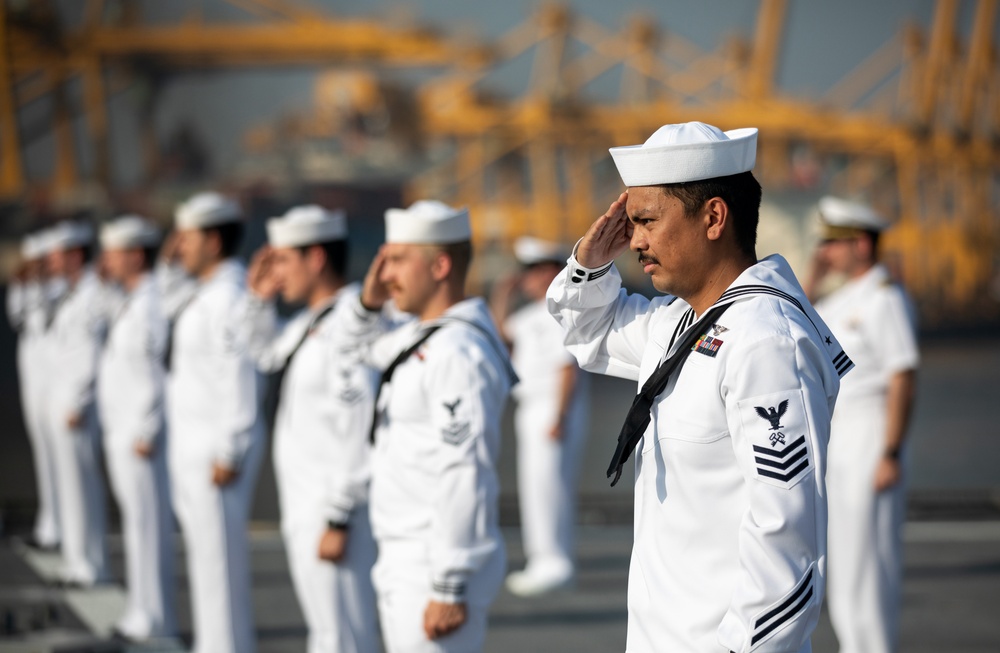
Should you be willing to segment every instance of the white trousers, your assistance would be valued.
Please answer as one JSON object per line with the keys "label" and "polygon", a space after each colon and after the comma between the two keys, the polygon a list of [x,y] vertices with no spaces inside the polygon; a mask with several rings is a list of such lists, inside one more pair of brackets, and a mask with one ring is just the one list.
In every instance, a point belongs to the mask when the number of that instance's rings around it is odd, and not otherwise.
{"label": "white trousers", "polygon": [[549,433],[557,420],[558,406],[555,400],[523,400],[518,404],[515,414],[515,426],[517,437],[518,489],[523,545],[528,568],[573,572],[574,562],[577,481],[582,453],[586,438],[587,406],[578,396],[574,403],[561,440],[557,441],[550,438]]}
{"label": "white trousers", "polygon": [[[376,549],[368,516],[367,505],[362,505],[352,513],[345,558],[335,564],[318,558],[318,544],[326,526],[322,519],[302,520],[297,525],[283,519],[282,529],[294,588],[309,630],[307,653],[377,653],[379,649],[378,624],[376,610],[376,600],[371,575],[376,556]],[[317,509],[312,517],[323,514]]]}
{"label": "white trousers", "polygon": [[450,635],[429,641],[424,630],[424,614],[431,597],[431,568],[411,551],[399,552],[392,547],[382,546],[373,573],[384,645],[387,653],[477,653],[483,649],[487,629],[489,608],[502,582],[506,566],[505,554],[501,548],[468,582],[470,594],[475,595],[465,604],[467,616],[465,623]]}
{"label": "white trousers", "polygon": [[40,365],[38,347],[39,343],[29,342],[18,344],[17,360],[19,373],[21,403],[25,429],[32,449],[38,505],[33,531],[34,539],[41,545],[54,546],[59,544],[60,536],[56,464],[53,439],[48,432],[44,419],[45,407],[44,389],[39,382]]}
{"label": "white trousers", "polygon": [[63,566],[61,576],[65,581],[89,585],[108,579],[108,567],[106,545],[105,487],[100,457],[100,434],[95,410],[91,407],[83,414],[83,425],[71,430],[66,423],[69,413],[62,402],[52,401],[44,417],[46,434],[52,442],[58,480],[57,484]]}
{"label": "white trousers", "polygon": [[832,423],[827,482],[829,501],[828,567],[828,596],[830,615],[840,646],[841,653],[889,653],[897,651],[902,581],[902,527],[905,517],[905,483],[900,483],[884,492],[876,493],[874,489],[874,473],[883,450],[885,421],[884,396],[859,402],[842,400],[838,403]]}
{"label": "white trousers", "polygon": [[258,433],[243,460],[241,470],[235,481],[221,488],[212,483],[212,458],[207,455],[187,455],[182,451],[170,450],[168,458],[172,499],[183,534],[191,592],[194,639],[192,653],[254,653],[256,648],[251,591],[249,546],[247,524],[261,460],[263,443]]}
{"label": "white trousers", "polygon": [[120,631],[137,640],[173,636],[176,632],[174,569],[173,518],[170,506],[165,452],[161,442],[150,459],[135,454],[130,438],[108,434],[105,439],[105,452],[112,491],[121,513],[127,593],[127,609],[116,625]]}

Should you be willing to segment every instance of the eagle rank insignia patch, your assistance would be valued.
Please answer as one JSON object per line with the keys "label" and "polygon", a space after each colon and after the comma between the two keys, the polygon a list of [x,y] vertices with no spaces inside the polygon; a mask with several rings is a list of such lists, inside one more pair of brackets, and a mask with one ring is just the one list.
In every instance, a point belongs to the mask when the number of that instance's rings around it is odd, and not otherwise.
{"label": "eagle rank insignia patch", "polygon": [[806,417],[801,390],[755,397],[739,402],[742,424],[754,470],[759,481],[784,488],[791,488],[808,476],[813,467],[812,439]]}
{"label": "eagle rank insignia patch", "polygon": [[465,441],[471,434],[471,420],[459,409],[462,405],[462,397],[458,397],[452,401],[444,401],[441,406],[446,412],[448,416],[444,424],[441,429],[441,433],[443,441],[452,445],[458,445]]}

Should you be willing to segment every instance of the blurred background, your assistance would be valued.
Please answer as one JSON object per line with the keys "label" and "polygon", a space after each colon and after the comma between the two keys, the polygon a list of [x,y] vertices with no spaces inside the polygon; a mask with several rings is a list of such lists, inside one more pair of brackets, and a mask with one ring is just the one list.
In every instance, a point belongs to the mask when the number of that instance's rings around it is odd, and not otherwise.
{"label": "blurred background", "polygon": [[[21,235],[69,216],[100,222],[123,212],[140,212],[169,226],[176,203],[201,189],[215,188],[238,196],[251,219],[245,255],[264,241],[263,221],[297,203],[312,202],[347,209],[352,226],[352,276],[360,277],[382,238],[382,211],[426,196],[471,208],[477,252],[472,290],[482,292],[513,266],[509,243],[523,234],[573,243],[622,189],[607,147],[640,143],[661,125],[697,119],[727,129],[754,126],[761,130],[755,174],[765,187],[757,255],[781,252],[803,276],[816,238],[815,201],[827,193],[866,199],[897,223],[883,238],[884,259],[913,295],[920,315],[924,361],[910,452],[913,520],[1000,519],[1000,196],[1000,9],[997,0],[698,0],[579,0],[557,4],[523,0],[487,3],[440,0],[0,0],[0,281],[16,267]],[[594,379],[594,420],[581,480],[581,521],[594,526],[631,523],[631,492],[608,489],[602,473],[634,388],[612,380]],[[0,335],[0,517],[7,534],[24,528],[35,510],[29,448],[20,423],[12,332],[2,324]],[[516,527],[513,437],[506,438],[502,464],[504,524]],[[262,530],[277,520],[273,476],[264,465],[254,515]],[[623,275],[634,291],[653,291],[632,260],[622,260]],[[994,555],[984,565],[995,589],[1000,565]],[[617,572],[615,553],[601,559]]]}

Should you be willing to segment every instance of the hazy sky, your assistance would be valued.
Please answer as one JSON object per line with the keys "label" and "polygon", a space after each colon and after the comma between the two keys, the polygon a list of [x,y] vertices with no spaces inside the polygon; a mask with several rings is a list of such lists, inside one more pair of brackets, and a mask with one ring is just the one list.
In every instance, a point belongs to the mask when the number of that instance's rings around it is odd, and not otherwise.
{"label": "hazy sky", "polygon": [[[783,94],[816,98],[895,35],[908,19],[929,28],[934,9],[934,0],[789,0],[777,81]],[[162,134],[173,132],[180,123],[190,122],[210,149],[216,170],[226,170],[240,155],[240,142],[246,130],[254,125],[266,123],[290,111],[307,109],[312,103],[313,69],[194,73],[178,77],[165,88],[156,119]],[[676,33],[709,51],[735,31],[751,37],[758,12],[758,0],[623,0],[578,0],[568,3],[573,10],[612,28],[620,25],[630,15],[639,13],[653,17],[667,35]],[[449,33],[477,33],[485,38],[495,37],[523,21],[539,4],[533,0],[513,0],[486,2],[443,0],[415,0],[405,3],[382,0],[311,0],[331,14],[354,17],[383,17],[408,15],[418,22],[436,26]],[[127,184],[137,178],[137,150],[133,97],[126,93],[112,100],[111,113],[115,127],[112,148],[116,177]],[[190,6],[201,5],[207,21],[249,20],[248,14],[220,0],[178,2],[144,1],[144,13],[150,21],[174,21]],[[52,140],[43,136],[31,146],[29,170],[45,169]],[[961,30],[967,34],[975,2],[968,0],[962,3],[960,22]],[[69,18],[85,4],[75,0],[61,0],[61,7]]]}

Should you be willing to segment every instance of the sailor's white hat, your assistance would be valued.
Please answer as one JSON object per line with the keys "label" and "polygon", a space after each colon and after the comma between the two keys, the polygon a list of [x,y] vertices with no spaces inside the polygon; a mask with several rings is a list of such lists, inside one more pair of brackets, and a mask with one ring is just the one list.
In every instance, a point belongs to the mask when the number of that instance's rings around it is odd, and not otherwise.
{"label": "sailor's white hat", "polygon": [[869,205],[858,201],[854,201],[832,196],[824,196],[818,203],[820,218],[823,223],[824,231],[824,237],[831,238],[841,237],[848,235],[850,231],[858,231],[881,232],[889,226],[889,222]]}
{"label": "sailor's white hat", "polygon": [[89,224],[72,221],[64,221],[57,224],[48,231],[44,241],[44,246],[47,252],[91,245],[94,239],[94,230]]}
{"label": "sailor's white hat", "polygon": [[758,129],[744,128],[724,132],[716,127],[699,122],[663,125],[641,145],[614,147],[609,150],[625,186],[633,187],[696,181],[737,174],[751,170],[755,163]]}
{"label": "sailor's white hat", "polygon": [[419,200],[406,209],[398,208],[391,208],[385,211],[386,243],[415,244],[436,244],[441,245],[462,242],[471,240],[471,226],[468,208],[454,208],[437,200]]}
{"label": "sailor's white hat", "polygon": [[110,250],[155,247],[161,242],[161,230],[149,220],[138,215],[128,214],[119,217],[105,224],[102,228],[100,234],[101,249]]}
{"label": "sailor's white hat", "polygon": [[266,226],[269,244],[273,247],[295,247],[346,239],[348,235],[346,213],[339,209],[331,211],[316,205],[293,207],[282,216],[268,220]]}
{"label": "sailor's white hat", "polygon": [[179,205],[175,212],[175,224],[178,229],[202,229],[242,221],[243,217],[241,209],[235,201],[216,192],[203,192],[195,195]]}
{"label": "sailor's white hat", "polygon": [[559,243],[526,236],[517,239],[514,244],[514,256],[523,265],[533,265],[541,263],[554,262],[561,263],[569,259],[570,249]]}

